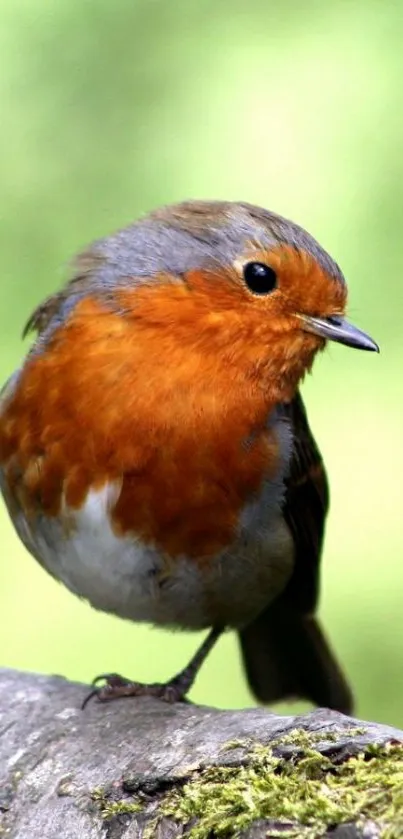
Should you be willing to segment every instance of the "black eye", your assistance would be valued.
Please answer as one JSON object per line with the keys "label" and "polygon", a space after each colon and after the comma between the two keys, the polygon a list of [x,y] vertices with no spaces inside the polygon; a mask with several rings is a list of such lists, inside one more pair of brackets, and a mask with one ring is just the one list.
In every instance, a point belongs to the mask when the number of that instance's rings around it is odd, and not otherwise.
{"label": "black eye", "polygon": [[277,277],[275,271],[268,265],[258,262],[248,262],[243,268],[243,275],[246,284],[251,291],[256,294],[267,294],[273,291],[276,287]]}

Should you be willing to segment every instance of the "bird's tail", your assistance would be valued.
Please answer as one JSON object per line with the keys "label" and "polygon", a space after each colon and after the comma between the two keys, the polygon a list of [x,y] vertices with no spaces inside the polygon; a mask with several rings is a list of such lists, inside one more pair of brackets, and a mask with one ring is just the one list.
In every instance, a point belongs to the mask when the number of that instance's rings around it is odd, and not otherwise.
{"label": "bird's tail", "polygon": [[318,706],[330,708],[350,715],[353,708],[353,697],[349,686],[337,662],[315,617],[299,614],[280,598],[268,607],[250,624],[240,632],[240,641],[244,664],[250,688],[258,700],[263,703],[272,703],[280,700],[304,698]]}

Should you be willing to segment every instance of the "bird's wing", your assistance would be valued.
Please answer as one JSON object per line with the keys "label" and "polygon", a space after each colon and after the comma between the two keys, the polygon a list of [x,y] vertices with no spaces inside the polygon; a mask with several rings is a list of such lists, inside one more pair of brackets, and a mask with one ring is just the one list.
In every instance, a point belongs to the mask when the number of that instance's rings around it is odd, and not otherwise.
{"label": "bird's wing", "polygon": [[284,407],[283,413],[293,427],[294,447],[289,475],[287,479],[283,513],[294,540],[295,552],[294,570],[285,591],[253,621],[239,633],[244,666],[251,690],[260,701],[267,703],[290,698],[303,697],[322,707],[331,708],[351,714],[353,700],[350,688],[313,613],[317,604],[319,589],[319,570],[325,520],[328,507],[328,484],[321,456],[309,427],[303,402],[298,392],[292,402]]}
{"label": "bird's wing", "polygon": [[286,483],[286,491],[283,511],[285,519],[292,533],[295,549],[295,566],[285,594],[286,599],[296,610],[305,614],[314,611],[317,603],[319,591],[319,571],[325,521],[329,503],[328,483],[322,458],[309,426],[303,400],[298,391],[291,403],[284,406],[284,413],[292,425],[294,445],[289,474]]}

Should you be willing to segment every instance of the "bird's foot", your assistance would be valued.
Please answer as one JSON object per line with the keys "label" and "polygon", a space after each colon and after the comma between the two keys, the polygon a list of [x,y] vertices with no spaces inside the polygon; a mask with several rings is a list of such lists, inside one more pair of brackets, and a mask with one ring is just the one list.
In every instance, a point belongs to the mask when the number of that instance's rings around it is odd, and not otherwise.
{"label": "bird's foot", "polygon": [[83,709],[94,696],[101,702],[106,702],[117,698],[147,696],[157,698],[171,704],[178,702],[187,702],[186,696],[193,684],[197,674],[206,657],[223,631],[223,627],[213,627],[187,666],[174,677],[165,683],[146,684],[132,681],[114,673],[100,675],[93,680],[93,689],[87,696],[82,705]]}
{"label": "bird's foot", "polygon": [[129,680],[117,674],[113,673],[111,674],[103,674],[95,678],[92,683],[95,687],[86,697],[82,705],[83,710],[92,698],[96,698],[101,702],[107,702],[118,698],[147,696],[157,698],[171,704],[182,701],[187,701],[185,696],[189,688],[189,684],[179,676],[165,683],[160,683],[146,684]]}

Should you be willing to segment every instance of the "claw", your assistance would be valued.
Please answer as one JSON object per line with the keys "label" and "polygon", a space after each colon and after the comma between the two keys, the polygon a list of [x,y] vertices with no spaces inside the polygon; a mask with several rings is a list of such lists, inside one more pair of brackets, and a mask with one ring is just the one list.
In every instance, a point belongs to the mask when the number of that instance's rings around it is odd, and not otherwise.
{"label": "claw", "polygon": [[[96,697],[101,703],[125,695],[136,695],[133,693],[129,693],[122,692],[131,687],[135,688],[135,684],[116,673],[107,673],[99,675],[93,679],[91,683],[94,688],[85,698],[81,707],[83,711],[91,699]],[[106,683],[98,687],[100,682]]]}
{"label": "claw", "polygon": [[[111,674],[103,674],[98,676],[93,680],[92,684],[94,688],[85,698],[82,704],[82,710],[85,708],[91,699],[96,697],[101,702],[106,702],[118,698],[148,696],[160,699],[170,704],[181,701],[186,701],[185,695],[187,686],[174,679],[166,683],[145,684],[131,681],[115,673]],[[99,686],[97,685],[101,681],[105,683]]]}
{"label": "claw", "polygon": [[[223,631],[223,627],[213,627],[208,635],[187,666],[168,682],[164,683],[145,684],[128,680],[116,673],[102,674],[96,677],[92,683],[93,689],[85,698],[82,704],[83,710],[91,699],[96,697],[101,702],[106,702],[118,698],[142,696],[154,697],[171,704],[178,702],[188,702],[186,696],[193,684],[195,678],[201,665]],[[100,681],[105,683],[99,686]]]}
{"label": "claw", "polygon": [[116,673],[105,673],[97,676],[92,680],[91,685],[95,686],[102,681],[106,682],[109,684],[116,680],[119,684],[124,683],[128,683],[128,680]]}

